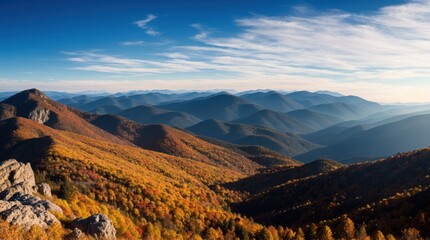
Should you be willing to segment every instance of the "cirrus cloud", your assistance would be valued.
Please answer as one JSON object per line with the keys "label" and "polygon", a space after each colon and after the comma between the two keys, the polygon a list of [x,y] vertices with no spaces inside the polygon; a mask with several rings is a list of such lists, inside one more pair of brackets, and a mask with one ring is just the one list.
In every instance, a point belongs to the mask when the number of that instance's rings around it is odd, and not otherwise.
{"label": "cirrus cloud", "polygon": [[[230,73],[236,76],[235,81],[241,81],[244,86],[248,86],[257,81],[264,82],[272,78],[278,88],[290,89],[297,86],[317,89],[326,89],[328,80],[333,90],[352,93],[382,101],[414,101],[414,92],[430,91],[428,80],[430,73],[430,0],[417,0],[405,4],[385,7],[372,13],[360,14],[337,11],[318,13],[304,10],[305,15],[271,16],[256,15],[248,18],[237,19],[235,23],[239,29],[238,33],[232,36],[224,36],[218,37],[211,34],[198,23],[191,26],[199,31],[193,38],[199,44],[191,45],[178,45],[155,54],[166,58],[155,60],[131,59],[105,55],[93,57],[84,54],[68,59],[78,65],[75,69],[108,73],[123,74],[143,73],[155,75],[166,73],[199,73],[209,71]],[[379,90],[370,90],[375,87],[390,89],[394,92],[385,92],[385,96],[376,96]],[[156,18],[149,15],[138,26],[147,30],[147,23]],[[407,96],[400,91],[408,92]],[[425,99],[430,102],[430,96]]]}
{"label": "cirrus cloud", "polygon": [[135,21],[134,24],[145,31],[148,35],[155,36],[161,34],[153,29],[147,26],[149,22],[150,22],[156,19],[158,17],[152,14],[148,14],[146,18],[141,20]]}

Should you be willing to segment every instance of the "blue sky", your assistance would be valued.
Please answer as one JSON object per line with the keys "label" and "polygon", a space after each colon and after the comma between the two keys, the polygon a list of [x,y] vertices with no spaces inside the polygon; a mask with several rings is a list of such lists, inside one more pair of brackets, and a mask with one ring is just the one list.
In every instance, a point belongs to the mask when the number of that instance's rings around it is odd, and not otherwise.
{"label": "blue sky", "polygon": [[362,96],[373,100],[385,102],[409,102],[430,101],[430,19],[430,4],[429,0],[407,1],[394,0],[388,1],[297,0],[289,1],[267,0],[193,1],[134,1],[100,0],[48,1],[17,0],[0,2],[0,91],[17,90],[34,87],[46,90],[72,91],[95,90],[121,91],[143,89],[187,89],[191,90],[224,89],[246,90],[264,88],[284,90],[329,90]]}

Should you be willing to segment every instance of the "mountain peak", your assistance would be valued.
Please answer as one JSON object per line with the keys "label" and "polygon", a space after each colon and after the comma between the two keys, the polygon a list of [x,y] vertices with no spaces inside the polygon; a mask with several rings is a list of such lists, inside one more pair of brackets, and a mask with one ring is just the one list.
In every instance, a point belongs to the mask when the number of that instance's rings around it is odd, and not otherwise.
{"label": "mountain peak", "polygon": [[13,104],[11,105],[18,103],[30,100],[37,100],[35,101],[42,99],[48,99],[50,98],[41,91],[37,89],[34,88],[32,89],[25,90],[14,95],[5,100],[4,99],[4,103]]}
{"label": "mountain peak", "polygon": [[31,89],[25,90],[17,94],[16,95],[16,96],[21,95],[34,96],[39,97],[44,99],[48,99],[48,96],[41,91],[35,88]]}

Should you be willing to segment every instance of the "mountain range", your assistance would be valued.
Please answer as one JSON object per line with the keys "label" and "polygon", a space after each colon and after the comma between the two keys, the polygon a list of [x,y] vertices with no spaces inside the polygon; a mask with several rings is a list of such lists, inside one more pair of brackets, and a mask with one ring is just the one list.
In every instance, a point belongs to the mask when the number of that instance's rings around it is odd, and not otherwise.
{"label": "mountain range", "polygon": [[[350,233],[351,223],[361,235],[372,235],[378,231],[398,237],[430,237],[430,206],[427,200],[430,195],[430,159],[428,123],[430,119],[426,106],[413,106],[408,111],[405,106],[381,105],[357,97],[332,94],[303,92],[283,93],[271,91],[239,94],[215,93],[136,93],[113,95],[72,95],[59,99],[68,106],[52,99],[38,89],[30,89],[7,97],[0,104],[0,161],[13,158],[25,163],[30,163],[35,175],[35,182],[47,182],[52,188],[53,196],[47,199],[60,207],[63,213],[58,213],[59,224],[42,230],[55,231],[66,238],[73,233],[69,223],[77,216],[88,216],[101,212],[111,219],[119,239],[220,239],[262,239],[303,235],[305,239],[322,239],[327,228],[332,230],[333,238],[340,239]],[[3,217],[0,224],[9,234],[12,228],[3,224]]]}

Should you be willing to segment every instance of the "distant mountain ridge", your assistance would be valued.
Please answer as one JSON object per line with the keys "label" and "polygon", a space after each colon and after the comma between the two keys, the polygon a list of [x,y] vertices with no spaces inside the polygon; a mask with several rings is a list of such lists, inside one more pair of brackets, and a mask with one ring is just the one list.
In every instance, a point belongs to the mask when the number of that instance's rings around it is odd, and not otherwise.
{"label": "distant mountain ridge", "polygon": [[243,124],[259,126],[273,129],[280,132],[289,133],[307,133],[312,132],[311,128],[302,122],[286,114],[281,113],[266,109],[257,112],[249,116],[232,121],[232,123],[236,123]]}
{"label": "distant mountain ridge", "polygon": [[262,110],[262,107],[258,106],[236,96],[229,94],[217,94],[215,95],[204,98],[200,98],[177,103],[159,105],[159,107],[175,111],[184,112],[191,114],[203,120],[214,119],[225,121],[229,121],[248,116],[255,113],[260,110]]}
{"label": "distant mountain ridge", "polygon": [[182,128],[188,127],[196,124],[202,120],[190,114],[182,112],[177,112],[173,111],[145,105],[141,105],[136,107],[117,112],[117,114],[131,120],[144,124],[165,124],[171,126]]}
{"label": "distant mountain ridge", "polygon": [[213,120],[207,120],[185,129],[192,132],[197,135],[209,137],[237,144],[246,145],[259,145],[288,156],[294,156],[318,147],[318,145],[309,142],[296,135],[274,131],[268,128],[242,124],[229,123]]}
{"label": "distant mountain ridge", "polygon": [[268,109],[281,112],[288,112],[297,109],[303,108],[303,105],[291,99],[287,96],[274,91],[270,91],[266,92],[258,92],[245,94],[239,96],[242,98]]}
{"label": "distant mountain ridge", "polygon": [[430,129],[429,125],[430,119],[430,114],[415,116],[403,120],[362,131],[359,131],[343,141],[328,146],[324,148],[316,149],[296,157],[299,159],[306,162],[318,157],[323,157],[333,159],[338,161],[347,162],[356,161],[362,159],[374,159],[379,157],[383,157],[400,152],[409,151],[430,146]]}

